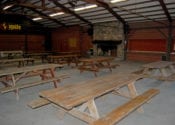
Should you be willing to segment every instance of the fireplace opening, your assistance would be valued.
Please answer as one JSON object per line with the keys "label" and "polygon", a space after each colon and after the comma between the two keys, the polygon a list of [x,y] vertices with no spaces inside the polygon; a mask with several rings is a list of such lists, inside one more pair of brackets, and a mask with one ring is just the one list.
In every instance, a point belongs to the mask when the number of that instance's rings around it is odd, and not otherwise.
{"label": "fireplace opening", "polygon": [[121,41],[110,41],[104,40],[106,41],[94,41],[93,43],[97,45],[96,48],[97,46],[97,55],[100,56],[117,56],[117,46],[123,42]]}

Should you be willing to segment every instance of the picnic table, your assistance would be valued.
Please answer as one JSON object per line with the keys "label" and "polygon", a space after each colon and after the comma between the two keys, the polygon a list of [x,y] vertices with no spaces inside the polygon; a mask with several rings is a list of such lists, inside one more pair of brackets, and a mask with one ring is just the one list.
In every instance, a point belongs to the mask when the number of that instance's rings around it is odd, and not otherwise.
{"label": "picnic table", "polygon": [[62,64],[67,63],[69,66],[72,62],[73,64],[74,62],[77,67],[78,65],[79,60],[78,60],[80,56],[80,55],[75,54],[71,54],[69,55],[54,55],[48,56],[48,58],[50,63],[55,63]]}
{"label": "picnic table", "polygon": [[18,59],[14,58],[16,59],[0,59],[0,64],[2,65],[3,64],[7,64],[11,63],[18,62],[18,66],[21,67],[21,66],[25,66],[25,62],[27,65],[30,61],[33,65],[34,63],[34,59],[32,58],[16,58]]}
{"label": "picnic table", "polygon": [[145,74],[149,76],[147,77],[155,78],[161,80],[175,80],[175,70],[174,66],[175,62],[165,61],[156,61],[158,62],[154,62],[146,64],[142,66],[143,68],[143,74]]}
{"label": "picnic table", "polygon": [[[11,91],[15,91],[16,97],[18,100],[19,98],[19,89],[21,89],[29,87],[46,83],[53,82],[54,82],[54,86],[57,87],[57,83],[61,77],[62,76],[56,76],[55,68],[60,67],[62,67],[62,65],[56,64],[45,64],[41,65],[29,66],[24,67],[16,68],[18,67],[14,68],[2,69],[0,71],[0,79],[1,83],[6,87],[0,88],[0,92],[3,93],[9,92]],[[19,81],[28,77],[32,77],[34,76],[40,76],[41,78],[41,80],[35,81],[29,83],[21,84]]]}
{"label": "picnic table", "polygon": [[[42,91],[39,93],[40,99],[35,100],[29,103],[29,106],[33,108],[37,108],[48,104],[52,104],[54,105],[65,112],[81,120],[93,125],[113,125],[120,120],[126,116],[131,112],[136,109],[140,108],[139,111],[144,111],[140,107],[142,104],[146,102],[151,98],[158,93],[160,92],[156,89],[152,89],[141,95],[137,96],[137,92],[135,86],[135,82],[143,77],[139,75],[124,74],[126,75],[112,74],[114,75],[108,75],[103,77],[99,77],[94,79],[82,82],[75,84],[66,85],[53,89]],[[106,122],[105,118],[100,118],[100,117],[97,106],[94,99],[99,98],[105,95],[110,93],[114,93],[118,95],[126,97],[132,99],[129,102],[113,111],[107,115],[106,116],[108,120]],[[121,89],[126,86],[127,88],[128,86],[129,94],[124,93]],[[99,124],[104,122],[108,124]]]}
{"label": "picnic table", "polygon": [[23,51],[19,50],[15,50],[13,51],[0,51],[0,58],[6,58],[10,59],[16,57],[14,56],[22,57],[23,55]]}
{"label": "picnic table", "polygon": [[45,62],[45,60],[48,61],[48,56],[53,54],[48,52],[44,52],[42,53],[28,53],[24,54],[25,57],[30,58],[39,58],[43,61],[41,62]]}
{"label": "picnic table", "polygon": [[91,58],[83,58],[79,60],[82,64],[83,65],[79,66],[80,73],[82,73],[84,71],[90,71],[94,72],[94,75],[97,76],[97,71],[98,73],[100,69],[104,68],[108,68],[110,71],[111,72],[112,72],[112,68],[116,68],[114,67],[119,66],[118,64],[114,64],[112,65],[111,63],[114,59],[114,57],[93,57]]}

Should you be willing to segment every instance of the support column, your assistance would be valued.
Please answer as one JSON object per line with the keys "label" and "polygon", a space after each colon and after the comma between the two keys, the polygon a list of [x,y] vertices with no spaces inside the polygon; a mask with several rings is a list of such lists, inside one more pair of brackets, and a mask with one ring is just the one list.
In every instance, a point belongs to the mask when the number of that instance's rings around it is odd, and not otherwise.
{"label": "support column", "polygon": [[167,45],[167,49],[166,58],[167,56],[166,60],[169,61],[171,60],[170,55],[171,57],[171,49],[173,48],[171,48],[173,40],[172,42],[172,22],[169,22],[169,26],[168,29],[169,27],[168,32],[168,38]]}

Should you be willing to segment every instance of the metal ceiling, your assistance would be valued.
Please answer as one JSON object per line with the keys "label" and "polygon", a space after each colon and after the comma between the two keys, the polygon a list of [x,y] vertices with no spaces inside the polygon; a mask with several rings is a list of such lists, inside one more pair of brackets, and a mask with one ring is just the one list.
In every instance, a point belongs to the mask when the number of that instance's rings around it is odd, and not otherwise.
{"label": "metal ceiling", "polygon": [[[121,2],[113,3],[109,2],[112,0],[1,0],[0,5],[1,13],[25,15],[27,17],[32,20],[34,18],[40,17],[43,19],[35,21],[41,24],[45,27],[54,28],[62,26],[79,25],[83,26],[92,25],[95,23],[101,22],[116,21],[120,21],[124,24],[128,23],[129,24],[134,22],[138,22],[153,21],[159,23],[163,23],[160,21],[165,20],[167,20],[167,22],[173,22],[171,21],[175,19],[175,0],[129,0]],[[87,6],[93,4],[97,5],[97,7],[80,11],[74,11],[75,8]],[[52,17],[49,16],[49,15],[57,12],[64,12],[64,14]],[[8,5],[13,5],[8,9],[4,10],[3,8]]]}

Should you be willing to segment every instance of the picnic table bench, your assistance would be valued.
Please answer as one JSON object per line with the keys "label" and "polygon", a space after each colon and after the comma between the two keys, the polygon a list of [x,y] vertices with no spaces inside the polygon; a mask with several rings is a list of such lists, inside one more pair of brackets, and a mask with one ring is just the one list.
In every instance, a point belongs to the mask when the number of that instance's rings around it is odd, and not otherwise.
{"label": "picnic table bench", "polygon": [[[72,84],[58,87],[58,88],[42,91],[39,94],[40,98],[33,101],[28,104],[32,108],[37,108],[48,104],[52,104],[67,113],[81,120],[86,122],[91,125],[103,125],[103,120],[105,124],[106,125],[112,125],[120,120],[126,116],[131,112],[139,108],[139,111],[143,111],[141,107],[140,106],[146,102],[154,96],[159,93],[159,90],[155,89],[151,89],[141,95],[137,96],[138,95],[134,83],[138,80],[142,78],[142,77],[143,76],[130,74],[126,75],[112,74],[114,75],[109,75],[102,77],[100,77],[75,84]],[[115,109],[104,118],[100,118],[95,100],[95,99],[107,94],[112,93],[114,92],[121,96],[128,97],[131,99],[130,101],[120,107],[116,109]],[[129,93],[125,93],[121,92],[121,90],[124,86],[128,87]]]}
{"label": "picnic table bench", "polygon": [[30,58],[37,58],[35,59],[40,58],[42,61],[43,62],[47,61],[48,63],[48,56],[53,54],[48,52],[44,52],[42,53],[28,53],[24,54],[25,57]]}
{"label": "picnic table bench", "polygon": [[[32,58],[17,58],[13,59],[0,59],[0,63],[1,65],[6,64],[17,62],[18,62],[18,67],[24,66],[30,62],[33,64],[34,64],[34,59]],[[26,63],[26,64],[25,65],[25,63]]]}

